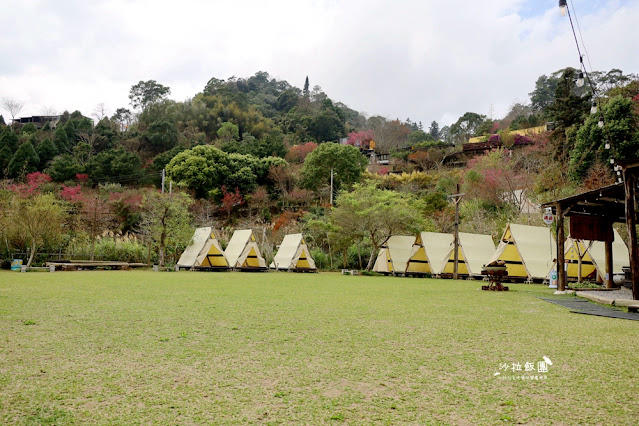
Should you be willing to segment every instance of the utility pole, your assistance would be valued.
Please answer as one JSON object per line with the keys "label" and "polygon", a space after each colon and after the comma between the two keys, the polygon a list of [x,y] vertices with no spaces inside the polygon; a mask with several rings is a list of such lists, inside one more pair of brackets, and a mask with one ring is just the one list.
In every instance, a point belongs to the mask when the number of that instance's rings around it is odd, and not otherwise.
{"label": "utility pole", "polygon": [[456,186],[456,194],[450,195],[449,198],[451,198],[455,204],[455,212],[454,235],[454,262],[453,279],[458,279],[459,248],[459,206],[461,199],[465,194],[460,192],[460,186],[458,183]]}
{"label": "utility pole", "polygon": [[165,169],[162,169],[161,174],[161,193],[163,194],[165,191]]}

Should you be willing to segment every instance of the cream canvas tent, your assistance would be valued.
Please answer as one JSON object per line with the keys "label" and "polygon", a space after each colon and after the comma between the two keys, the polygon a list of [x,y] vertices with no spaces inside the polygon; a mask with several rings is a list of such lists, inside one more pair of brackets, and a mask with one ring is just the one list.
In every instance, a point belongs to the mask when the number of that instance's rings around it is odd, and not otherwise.
{"label": "cream canvas tent", "polygon": [[[567,277],[573,279],[577,279],[579,274],[579,253],[583,253],[581,275],[583,279],[591,278],[596,280],[595,271],[601,280],[604,280],[606,275],[605,260],[605,243],[601,241],[575,240],[568,238],[566,242],[565,258],[567,262]],[[629,255],[627,246],[617,231],[613,229],[614,233],[614,238],[612,246],[613,264],[613,274],[623,274],[622,267],[629,266]]]}
{"label": "cream canvas tent", "polygon": [[373,269],[376,272],[398,274],[404,274],[406,270],[407,265],[415,240],[415,236],[391,236],[381,246],[375,263]]}
{"label": "cream canvas tent", "polygon": [[201,228],[197,228],[192,238],[191,243],[185,250],[181,256],[177,264],[178,268],[211,268],[228,269],[228,263],[211,227],[205,227]]}
{"label": "cream canvas tent", "polygon": [[261,270],[266,269],[266,263],[261,254],[252,230],[236,230],[232,236],[224,253],[231,268],[247,270]]}
{"label": "cream canvas tent", "polygon": [[[495,251],[495,247],[491,236],[478,234],[464,233],[459,232],[459,239],[458,268],[458,274],[470,276],[481,276],[482,267],[489,262],[492,256]],[[440,273],[443,274],[454,274],[454,242],[451,244],[449,252]]]}
{"label": "cream canvas tent", "polygon": [[437,275],[441,273],[441,270],[446,260],[454,240],[454,236],[450,234],[427,232],[421,232],[417,237],[413,246],[406,269],[406,274],[430,274]]}
{"label": "cream canvas tent", "polygon": [[549,228],[514,224],[509,224],[504,232],[498,247],[490,261],[501,260],[505,261],[509,277],[531,280],[536,279],[546,279],[556,259],[556,243]]}
{"label": "cream canvas tent", "polygon": [[284,238],[274,259],[270,266],[271,269],[275,269],[297,271],[317,271],[316,265],[304,240],[302,234],[287,234]]}

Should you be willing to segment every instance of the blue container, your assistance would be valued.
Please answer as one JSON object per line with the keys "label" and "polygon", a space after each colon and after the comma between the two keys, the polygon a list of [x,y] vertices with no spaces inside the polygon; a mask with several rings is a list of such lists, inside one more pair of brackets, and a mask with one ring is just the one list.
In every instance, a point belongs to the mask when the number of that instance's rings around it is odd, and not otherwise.
{"label": "blue container", "polygon": [[21,270],[22,265],[23,261],[22,259],[13,259],[11,263],[11,270],[20,272]]}

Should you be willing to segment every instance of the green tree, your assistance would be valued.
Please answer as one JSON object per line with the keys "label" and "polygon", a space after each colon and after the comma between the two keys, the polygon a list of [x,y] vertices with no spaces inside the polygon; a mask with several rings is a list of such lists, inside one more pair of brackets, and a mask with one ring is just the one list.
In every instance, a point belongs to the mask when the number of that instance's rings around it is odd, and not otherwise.
{"label": "green tree", "polygon": [[308,76],[306,76],[304,85],[303,90],[303,95],[305,98],[309,98],[310,92],[309,87],[310,87],[309,83],[309,79]]}
{"label": "green tree", "polygon": [[553,121],[555,127],[550,137],[551,147],[554,157],[563,164],[567,163],[574,147],[574,138],[571,137],[576,129],[584,120],[587,115],[590,108],[590,96],[581,96],[575,83],[577,78],[576,70],[568,67],[563,73],[557,87],[554,102],[546,109],[546,115]]}
{"label": "green tree", "polygon": [[[626,160],[636,158],[639,154],[639,115],[636,110],[636,106],[632,99],[616,96],[603,105],[601,113],[604,118],[605,125],[602,129],[598,125],[600,114],[590,114],[585,122],[577,131],[575,148],[570,152],[569,175],[574,182],[580,182],[586,175],[595,162],[597,157],[607,161],[613,156],[617,160]],[[612,145],[610,150],[605,149],[606,140]]]}
{"label": "green tree", "polygon": [[171,93],[170,88],[158,83],[154,80],[149,80],[147,81],[141,81],[135,85],[132,86],[130,90],[129,97],[131,105],[136,109],[145,109],[149,105],[164,99]]}
{"label": "green tree", "polygon": [[429,133],[432,138],[432,139],[436,141],[440,139],[441,135],[440,134],[440,130],[439,125],[436,121],[432,121],[430,125],[428,133]]}
{"label": "green tree", "polygon": [[428,141],[432,141],[434,140],[430,134],[420,130],[417,130],[408,135],[407,142],[409,146],[414,146],[422,142]]}
{"label": "green tree", "polygon": [[313,118],[308,128],[309,134],[319,142],[338,142],[340,138],[346,137],[345,120],[343,112],[333,105],[329,99],[326,99],[323,103],[321,112]]}
{"label": "green tree", "polygon": [[486,116],[471,112],[467,112],[457,120],[454,124],[450,126],[450,133],[456,144],[461,144],[467,142],[469,138],[476,136],[479,127],[486,118]]}
{"label": "green tree", "polygon": [[173,123],[162,119],[157,121],[152,122],[145,133],[145,137],[153,151],[158,153],[172,148],[177,144],[178,136],[178,132],[176,127]]}
{"label": "green tree", "polygon": [[8,166],[13,156],[13,154],[7,145],[0,148],[0,178],[3,178],[8,172]]}
{"label": "green tree", "polygon": [[239,128],[234,124],[230,122],[224,122],[217,131],[217,136],[223,143],[227,143],[234,140],[236,141],[239,140]]}
{"label": "green tree", "polygon": [[177,154],[166,166],[167,173],[174,181],[183,183],[189,188],[195,191],[198,198],[207,196],[217,198],[221,195],[221,187],[226,186],[227,190],[234,191],[237,187],[242,194],[248,194],[261,182],[265,179],[269,166],[279,164],[288,164],[281,158],[273,159],[269,157],[260,160],[254,156],[235,153],[229,154],[211,145],[195,147]]}
{"label": "green tree", "polygon": [[290,89],[283,92],[278,96],[276,106],[277,110],[283,113],[287,113],[294,107],[298,104],[299,100],[299,96],[298,95],[299,89],[297,89],[297,93],[294,89]]}
{"label": "green tree", "polygon": [[54,159],[48,169],[48,173],[55,182],[62,182],[74,179],[77,173],[82,173],[84,170],[77,162],[73,156],[69,154],[62,154]]}
{"label": "green tree", "polygon": [[185,247],[192,235],[191,217],[188,209],[193,202],[188,194],[175,191],[169,194],[163,194],[156,191],[151,191],[144,198],[142,215],[140,227],[144,234],[158,246],[158,263],[162,268],[165,264],[165,257],[167,246],[177,247]]}
{"label": "green tree", "polygon": [[549,77],[545,75],[541,75],[536,81],[535,85],[535,89],[531,92],[529,94],[533,111],[538,112],[543,112],[554,102],[556,89],[560,79],[556,72]]}
{"label": "green tree", "polygon": [[337,206],[332,209],[330,216],[330,221],[338,230],[342,237],[349,236],[351,242],[364,237],[369,237],[374,249],[367,266],[368,271],[372,266],[373,260],[381,245],[391,235],[404,233],[415,234],[423,229],[425,225],[423,214],[426,205],[412,194],[380,189],[372,183],[364,185],[355,185],[353,192],[342,191],[337,200]]}
{"label": "green tree", "polygon": [[36,149],[36,153],[37,153],[40,161],[39,165],[39,169],[43,170],[51,159],[57,154],[57,150],[53,142],[47,138],[42,141],[38,145]]}
{"label": "green tree", "polygon": [[142,177],[141,164],[140,158],[135,154],[120,148],[116,148],[110,150],[104,151],[91,158],[87,166],[86,170],[91,180],[95,182],[103,182],[107,181],[116,182],[130,182],[138,180]]}
{"label": "green tree", "polygon": [[57,152],[61,153],[66,152],[69,145],[69,139],[67,134],[65,130],[64,131],[64,126],[57,126],[54,135],[54,139],[53,141],[56,147]]}
{"label": "green tree", "polygon": [[61,228],[66,215],[65,209],[56,200],[52,194],[40,194],[31,198],[13,197],[12,203],[10,209],[10,219],[8,222],[12,228],[10,232],[15,236],[29,243],[30,255],[26,267],[30,266],[38,250],[46,244],[50,244],[58,240],[61,236]]}
{"label": "green tree", "polygon": [[576,85],[577,74],[575,69],[567,68],[563,73],[557,85],[554,99],[547,109],[547,114],[550,119],[555,122],[555,128],[565,129],[576,124],[581,124],[590,108],[590,96],[582,96],[579,89]]}
{"label": "green tree", "polygon": [[31,142],[26,142],[21,145],[15,153],[8,165],[8,176],[14,178],[25,174],[37,171],[39,162],[40,160]]}
{"label": "green tree", "polygon": [[350,185],[358,182],[368,162],[365,156],[361,154],[358,148],[350,145],[343,145],[331,143],[320,144],[315,150],[306,156],[303,166],[300,173],[302,182],[302,186],[308,189],[317,190],[321,187],[330,183],[330,179],[331,169],[335,173],[334,178],[334,188],[339,189],[345,185]]}
{"label": "green tree", "polygon": [[0,148],[4,147],[8,147],[12,154],[17,150],[18,146],[19,138],[14,132],[10,130],[10,127],[6,127],[2,134],[0,138]]}
{"label": "green tree", "polygon": [[115,122],[119,125],[118,128],[120,132],[126,131],[131,125],[133,120],[133,116],[130,110],[125,108],[118,108],[115,112],[111,119],[111,120]]}

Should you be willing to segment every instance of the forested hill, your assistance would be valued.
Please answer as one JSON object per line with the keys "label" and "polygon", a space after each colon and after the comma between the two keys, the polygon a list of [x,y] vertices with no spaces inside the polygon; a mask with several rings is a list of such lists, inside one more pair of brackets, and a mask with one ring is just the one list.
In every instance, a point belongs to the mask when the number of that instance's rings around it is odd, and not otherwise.
{"label": "forested hill", "polygon": [[[184,102],[170,100],[170,88],[153,80],[141,81],[130,88],[130,106],[118,108],[112,115],[98,104],[91,120],[78,112],[64,112],[55,127],[49,123],[38,129],[32,124],[9,126],[0,117],[0,178],[21,179],[31,172],[44,170],[57,182],[73,180],[78,175],[87,175],[90,184],[109,182],[128,184],[158,183],[160,172],[176,154],[194,146],[212,144],[228,153],[249,154],[259,158],[274,156],[284,158],[292,147],[306,143],[336,142],[348,136],[351,142],[375,139],[377,151],[390,152],[408,146],[421,146],[432,151],[413,159],[413,167],[424,169],[438,166],[443,154],[440,141],[460,146],[473,136],[486,135],[553,122],[555,127],[549,146],[564,165],[570,165],[575,178],[583,177],[592,163],[593,134],[578,134],[579,127],[595,125],[601,114],[610,111],[611,125],[625,116],[634,117],[634,97],[638,83],[635,75],[616,70],[590,74],[599,96],[594,98],[590,86],[579,87],[576,69],[567,68],[546,76],[539,76],[530,95],[530,103],[514,104],[507,116],[498,121],[474,112],[466,112],[453,125],[441,128],[435,120],[427,128],[410,120],[390,120],[380,116],[366,117],[342,103],[333,100],[316,85],[312,87],[307,76],[301,89],[285,81],[272,78],[267,72],[259,72],[248,78],[210,79],[201,92]],[[634,127],[629,128],[621,123],[618,137],[634,139]],[[398,162],[409,160],[405,155],[397,154],[399,172],[407,168]],[[592,101],[601,109],[589,118]],[[617,152],[617,158],[628,156],[629,152]],[[606,107],[615,96],[621,98]]]}

